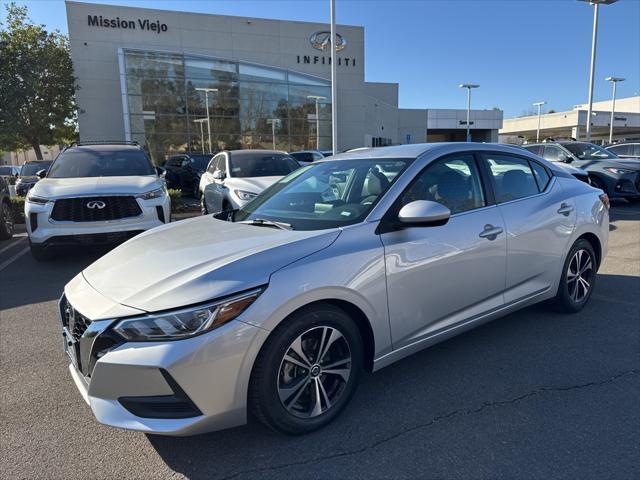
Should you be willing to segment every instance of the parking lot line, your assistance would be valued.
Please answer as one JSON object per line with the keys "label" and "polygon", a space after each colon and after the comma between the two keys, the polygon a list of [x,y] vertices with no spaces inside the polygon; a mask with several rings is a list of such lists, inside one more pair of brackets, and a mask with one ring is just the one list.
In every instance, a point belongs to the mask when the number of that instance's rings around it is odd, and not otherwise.
{"label": "parking lot line", "polygon": [[0,250],[0,254],[1,254],[5,251],[17,245],[21,240],[21,238],[17,238],[17,240],[14,236],[14,240],[13,240],[7,245],[1,249]]}
{"label": "parking lot line", "polygon": [[4,262],[0,264],[0,271],[4,270],[5,268],[22,256],[28,252],[29,252],[30,249],[31,248],[27,247],[22,250]]}

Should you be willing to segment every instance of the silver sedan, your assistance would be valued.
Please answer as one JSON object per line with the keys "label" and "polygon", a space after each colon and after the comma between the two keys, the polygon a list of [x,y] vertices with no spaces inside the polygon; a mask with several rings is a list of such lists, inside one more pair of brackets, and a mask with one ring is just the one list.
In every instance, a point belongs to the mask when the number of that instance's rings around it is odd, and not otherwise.
{"label": "silver sedan", "polygon": [[189,435],[243,424],[249,410],[270,427],[291,434],[308,432],[330,423],[350,401],[363,370],[376,371],[412,353],[518,309],[545,300],[553,300],[558,308],[569,313],[582,310],[595,289],[596,273],[607,250],[609,214],[607,196],[558,167],[520,149],[501,145],[453,143],[397,146],[343,154],[293,172],[241,208],[218,219],[210,215],[174,223],[143,233],[98,260],[67,284],[59,308],[72,377],[99,422],[117,427],[165,435]]}

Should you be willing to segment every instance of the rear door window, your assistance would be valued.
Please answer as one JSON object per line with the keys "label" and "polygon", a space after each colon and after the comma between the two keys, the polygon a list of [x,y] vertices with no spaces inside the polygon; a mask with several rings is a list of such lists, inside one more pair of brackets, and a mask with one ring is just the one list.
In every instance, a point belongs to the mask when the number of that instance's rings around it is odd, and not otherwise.
{"label": "rear door window", "polygon": [[495,196],[498,203],[502,203],[538,194],[540,192],[537,181],[529,161],[523,158],[502,154],[484,154],[483,157],[487,162],[494,181]]}

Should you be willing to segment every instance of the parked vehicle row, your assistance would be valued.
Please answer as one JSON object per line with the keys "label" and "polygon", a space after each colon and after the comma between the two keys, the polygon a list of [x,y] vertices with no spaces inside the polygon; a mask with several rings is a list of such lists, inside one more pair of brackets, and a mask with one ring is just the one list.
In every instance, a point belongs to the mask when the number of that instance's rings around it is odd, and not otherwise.
{"label": "parked vehicle row", "polygon": [[630,158],[626,159],[619,158],[613,153],[597,145],[585,142],[571,141],[560,141],[544,143],[523,145],[523,148],[544,158],[549,161],[567,164],[587,171],[592,185],[602,190],[612,198],[625,198],[633,201],[640,200],[640,160]]}
{"label": "parked vehicle row", "polygon": [[[564,169],[520,148],[491,144],[454,143],[397,146],[346,153],[293,171],[247,203],[218,215],[207,215],[157,227],[128,241],[88,267],[67,284],[60,302],[61,322],[73,380],[101,424],[163,435],[188,435],[244,424],[249,411],[275,430],[296,434],[312,431],[333,421],[351,400],[363,370],[374,371],[433,344],[533,303],[552,299],[562,311],[577,312],[586,305],[594,290],[598,267],[606,254],[609,226],[608,197],[601,191],[576,179]],[[234,152],[217,155],[213,172],[221,189],[250,188],[260,168],[272,175],[276,152],[261,152],[272,158],[256,160],[251,151],[236,158]],[[47,185],[48,177],[33,189],[37,192]],[[279,158],[279,165],[288,166],[288,157]],[[241,188],[230,181],[246,181]],[[57,160],[49,173],[55,177]]]}
{"label": "parked vehicle row", "polygon": [[4,178],[0,175],[0,240],[6,240],[12,238],[14,226],[13,217],[13,211],[12,209],[9,191],[8,184]]}
{"label": "parked vehicle row", "polygon": [[640,143],[620,143],[605,147],[608,151],[613,153],[617,156],[621,158],[627,158],[640,159]]}
{"label": "parked vehicle row", "polygon": [[166,172],[166,179],[167,187],[173,189],[179,189],[185,193],[190,194],[199,199],[201,194],[200,185],[200,180],[202,175],[206,170],[213,155],[211,154],[200,154],[187,153],[170,156],[163,165]]}

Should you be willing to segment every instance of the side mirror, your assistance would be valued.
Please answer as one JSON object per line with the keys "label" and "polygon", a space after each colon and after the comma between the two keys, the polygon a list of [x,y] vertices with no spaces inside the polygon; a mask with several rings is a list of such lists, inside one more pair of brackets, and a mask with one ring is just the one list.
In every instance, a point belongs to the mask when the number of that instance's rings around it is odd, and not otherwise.
{"label": "side mirror", "polygon": [[163,167],[157,166],[155,168],[156,172],[159,177],[165,177],[167,172]]}
{"label": "side mirror", "polygon": [[213,178],[216,180],[222,180],[225,178],[225,174],[222,171],[218,169],[219,170],[215,170],[213,174]]}
{"label": "side mirror", "polygon": [[46,169],[42,169],[38,171],[37,170],[36,176],[40,179],[42,179],[46,177],[47,171]]}
{"label": "side mirror", "polygon": [[448,208],[441,204],[436,202],[423,200],[416,200],[402,207],[398,215],[398,219],[401,224],[419,226],[440,226],[446,224],[450,218],[451,212]]}

